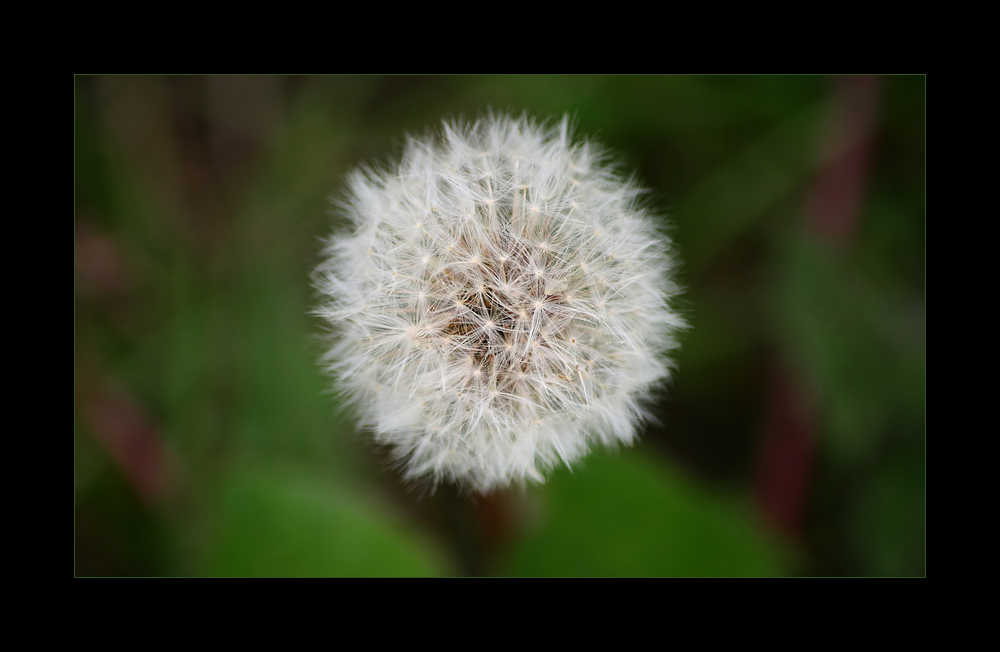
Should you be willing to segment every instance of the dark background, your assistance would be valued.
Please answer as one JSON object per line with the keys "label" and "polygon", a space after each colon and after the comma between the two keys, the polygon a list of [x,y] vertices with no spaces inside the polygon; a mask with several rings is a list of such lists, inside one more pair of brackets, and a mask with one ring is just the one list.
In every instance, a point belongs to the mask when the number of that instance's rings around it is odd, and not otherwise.
{"label": "dark background", "polygon": [[[80,76],[75,78],[75,390],[74,439],[75,573],[79,575],[925,575],[925,77],[717,76],[426,77]],[[685,290],[680,307],[693,328],[682,336],[678,372],[654,410],[658,418],[633,450],[595,452],[574,469],[555,472],[546,484],[479,497],[448,487],[409,486],[342,413],[319,366],[321,324],[308,313],[319,301],[308,280],[325,237],[339,224],[329,207],[346,171],[362,162],[384,162],[399,152],[405,133],[423,132],[447,116],[475,117],[488,108],[526,112],[544,120],[573,116],[579,133],[607,145],[625,172],[636,171],[679,246]]]}

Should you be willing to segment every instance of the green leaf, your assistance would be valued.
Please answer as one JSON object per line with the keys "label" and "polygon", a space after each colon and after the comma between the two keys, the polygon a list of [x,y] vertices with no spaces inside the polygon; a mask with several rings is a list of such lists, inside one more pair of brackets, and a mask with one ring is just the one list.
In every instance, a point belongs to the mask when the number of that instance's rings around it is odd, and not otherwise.
{"label": "green leaf", "polygon": [[415,533],[408,530],[371,502],[324,481],[268,471],[243,471],[232,475],[223,487],[216,532],[208,553],[204,571],[209,576],[295,577],[312,576],[433,576],[447,572],[441,556]]}
{"label": "green leaf", "polygon": [[634,450],[620,454],[596,453],[572,474],[567,471],[556,473],[545,490],[547,518],[542,526],[524,539],[511,558],[507,571],[514,576],[771,576],[781,574],[780,555],[749,515],[723,498],[712,495],[676,471]]}

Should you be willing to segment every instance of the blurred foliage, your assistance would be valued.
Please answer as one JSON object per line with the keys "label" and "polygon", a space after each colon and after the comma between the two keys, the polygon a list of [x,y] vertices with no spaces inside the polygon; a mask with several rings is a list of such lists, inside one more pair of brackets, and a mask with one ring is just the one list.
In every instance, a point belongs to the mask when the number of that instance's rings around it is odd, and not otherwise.
{"label": "blurred foliage", "polygon": [[786,327],[791,350],[812,373],[819,393],[823,397],[831,453],[859,460],[867,456],[879,445],[880,436],[888,434],[892,420],[905,420],[909,414],[918,420],[909,427],[919,429],[924,397],[925,338],[920,301],[893,287],[882,287],[855,264],[837,259],[830,252],[806,239],[794,243],[781,261],[779,292],[782,296],[781,316]]}
{"label": "blurred foliage", "polygon": [[[810,232],[806,217],[815,182],[830,171],[825,155],[842,87],[837,79],[813,76],[329,77],[153,77],[77,77],[75,88],[75,567],[77,575],[397,575],[499,574],[557,576],[923,575],[925,571],[925,78],[882,77],[854,236],[836,247]],[[574,472],[557,471],[546,485],[481,499],[452,488],[409,486],[353,426],[318,365],[322,329],[308,312],[317,299],[308,282],[324,238],[339,224],[329,207],[345,172],[359,163],[384,161],[398,152],[405,133],[424,131],[445,116],[474,116],[489,107],[553,118],[570,113],[580,134],[602,142],[625,172],[636,171],[679,247],[690,332],[683,337],[674,384],[653,408],[657,419],[635,451],[594,453]],[[771,397],[766,377],[777,363],[795,369],[812,410],[805,504],[798,530],[769,529],[758,491]]]}

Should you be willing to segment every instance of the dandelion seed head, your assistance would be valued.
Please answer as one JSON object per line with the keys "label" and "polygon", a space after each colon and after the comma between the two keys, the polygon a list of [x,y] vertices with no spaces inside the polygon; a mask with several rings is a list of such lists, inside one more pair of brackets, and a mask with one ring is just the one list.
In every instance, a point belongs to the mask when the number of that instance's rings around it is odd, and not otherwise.
{"label": "dandelion seed head", "polygon": [[661,219],[642,206],[642,189],[606,164],[603,152],[591,142],[573,140],[567,119],[548,127],[525,117],[491,115],[471,124],[445,122],[437,134],[408,140],[398,163],[385,169],[361,168],[350,175],[346,197],[338,207],[351,226],[330,239],[314,279],[326,302],[316,311],[332,326],[333,336],[324,360],[339,389],[377,442],[390,446],[409,478],[456,482],[482,492],[531,479],[540,481],[553,466],[573,463],[596,445],[630,445],[648,414],[644,403],[671,375],[670,353],[684,322],[671,305],[675,295],[673,246],[657,227]]}

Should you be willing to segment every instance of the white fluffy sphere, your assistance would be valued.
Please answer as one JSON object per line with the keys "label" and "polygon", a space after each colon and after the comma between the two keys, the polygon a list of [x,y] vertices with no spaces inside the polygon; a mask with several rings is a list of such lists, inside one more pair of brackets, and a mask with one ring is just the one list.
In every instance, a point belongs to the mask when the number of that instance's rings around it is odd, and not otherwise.
{"label": "white fluffy sphere", "polygon": [[542,480],[544,471],[561,462],[569,465],[595,444],[631,444],[645,415],[643,401],[668,378],[671,366],[667,353],[676,346],[674,334],[685,325],[670,303],[678,289],[671,279],[671,245],[639,201],[643,190],[605,165],[601,151],[589,142],[573,142],[566,120],[550,128],[528,119],[493,114],[470,125],[446,122],[437,134],[408,140],[398,164],[383,170],[361,169],[350,176],[348,197],[339,205],[351,228],[332,237],[315,279],[328,301],[318,311],[332,326],[336,336],[324,361],[361,420],[379,443],[390,445],[410,478],[460,482],[480,492],[528,479]]}

